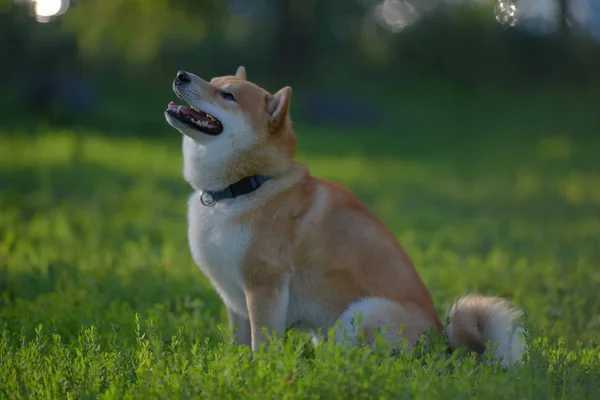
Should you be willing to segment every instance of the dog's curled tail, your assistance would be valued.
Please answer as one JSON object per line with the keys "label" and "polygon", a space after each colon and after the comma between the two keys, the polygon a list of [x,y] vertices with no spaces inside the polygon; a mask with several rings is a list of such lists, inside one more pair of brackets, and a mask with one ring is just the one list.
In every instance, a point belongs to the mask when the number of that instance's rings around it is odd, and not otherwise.
{"label": "dog's curled tail", "polygon": [[481,354],[486,351],[486,345],[490,344],[495,356],[503,365],[508,366],[520,361],[525,349],[523,341],[523,329],[519,323],[522,311],[513,307],[504,299],[497,297],[490,297],[477,294],[471,294],[461,298],[455,303],[450,312],[450,321],[446,329],[451,348],[454,349],[465,346],[468,350]]}

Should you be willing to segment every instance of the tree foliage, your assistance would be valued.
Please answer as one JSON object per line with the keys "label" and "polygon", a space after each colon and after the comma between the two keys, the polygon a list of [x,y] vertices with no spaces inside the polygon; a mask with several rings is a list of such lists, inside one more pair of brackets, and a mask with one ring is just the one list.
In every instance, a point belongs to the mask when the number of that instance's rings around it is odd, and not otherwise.
{"label": "tree foliage", "polygon": [[67,31],[75,34],[79,47],[84,55],[94,55],[108,51],[120,53],[130,62],[145,62],[156,56],[165,42],[171,39],[180,43],[198,44],[203,40],[210,25],[223,15],[222,2],[205,0],[151,0],[88,0],[75,4],[64,17],[63,22]]}

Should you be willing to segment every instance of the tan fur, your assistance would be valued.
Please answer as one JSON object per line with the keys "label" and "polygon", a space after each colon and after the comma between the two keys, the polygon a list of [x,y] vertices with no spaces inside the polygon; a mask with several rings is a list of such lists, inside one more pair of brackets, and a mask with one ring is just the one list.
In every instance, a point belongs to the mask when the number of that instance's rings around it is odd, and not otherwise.
{"label": "tan fur", "polygon": [[[422,333],[432,327],[440,334],[445,329],[435,311],[430,293],[392,232],[379,220],[348,190],[337,184],[311,176],[307,167],[292,161],[296,150],[296,139],[289,114],[291,88],[287,87],[272,95],[247,80],[246,69],[239,67],[235,76],[217,77],[207,82],[195,76],[191,86],[175,91],[190,104],[213,114],[224,124],[223,137],[203,137],[169,120],[174,127],[194,140],[184,139],[184,160],[186,164],[186,179],[198,190],[218,190],[247,176],[261,174],[275,177],[256,191],[241,197],[221,201],[212,207],[204,207],[194,196],[190,201],[190,243],[195,260],[215,285],[226,303],[231,327],[238,327],[238,342],[251,345],[255,352],[265,341],[261,328],[281,332],[288,326],[299,326],[312,332],[330,329],[338,319],[351,336],[363,331],[371,344],[375,328],[390,328],[386,337],[396,345],[402,338],[411,348]],[[455,307],[450,340],[453,348],[463,346],[481,353],[485,347],[486,315],[505,312],[505,303],[483,297],[472,297]],[[357,332],[348,332],[355,311],[363,314],[362,323]],[[235,95],[236,102],[223,100],[218,94],[222,89]],[[230,244],[221,232],[237,232]],[[404,325],[402,336],[395,334]],[[341,330],[337,339],[343,342]],[[511,319],[503,322],[513,325]]]}

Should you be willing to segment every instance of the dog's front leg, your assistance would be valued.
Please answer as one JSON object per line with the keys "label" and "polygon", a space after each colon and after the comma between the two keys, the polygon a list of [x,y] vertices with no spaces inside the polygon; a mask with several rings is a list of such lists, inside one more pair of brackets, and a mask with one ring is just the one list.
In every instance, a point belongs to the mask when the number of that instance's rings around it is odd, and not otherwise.
{"label": "dog's front leg", "polygon": [[249,319],[245,317],[240,315],[231,309],[232,308],[227,307],[227,313],[228,317],[229,327],[232,332],[232,343],[242,345],[251,346],[251,330],[250,323]]}
{"label": "dog's front leg", "polygon": [[284,276],[274,280],[266,280],[248,288],[247,287],[246,296],[250,320],[252,348],[253,352],[257,352],[262,344],[268,345],[263,329],[266,328],[268,334],[276,333],[283,334],[285,330],[289,297],[289,276]]}

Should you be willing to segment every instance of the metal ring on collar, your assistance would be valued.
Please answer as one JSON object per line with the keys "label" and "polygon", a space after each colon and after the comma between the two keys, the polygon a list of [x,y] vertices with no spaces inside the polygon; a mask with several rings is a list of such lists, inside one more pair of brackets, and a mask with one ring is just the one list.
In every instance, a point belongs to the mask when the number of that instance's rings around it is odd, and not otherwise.
{"label": "metal ring on collar", "polygon": [[205,206],[210,207],[215,205],[217,203],[216,202],[210,192],[202,191],[200,198],[200,202]]}

